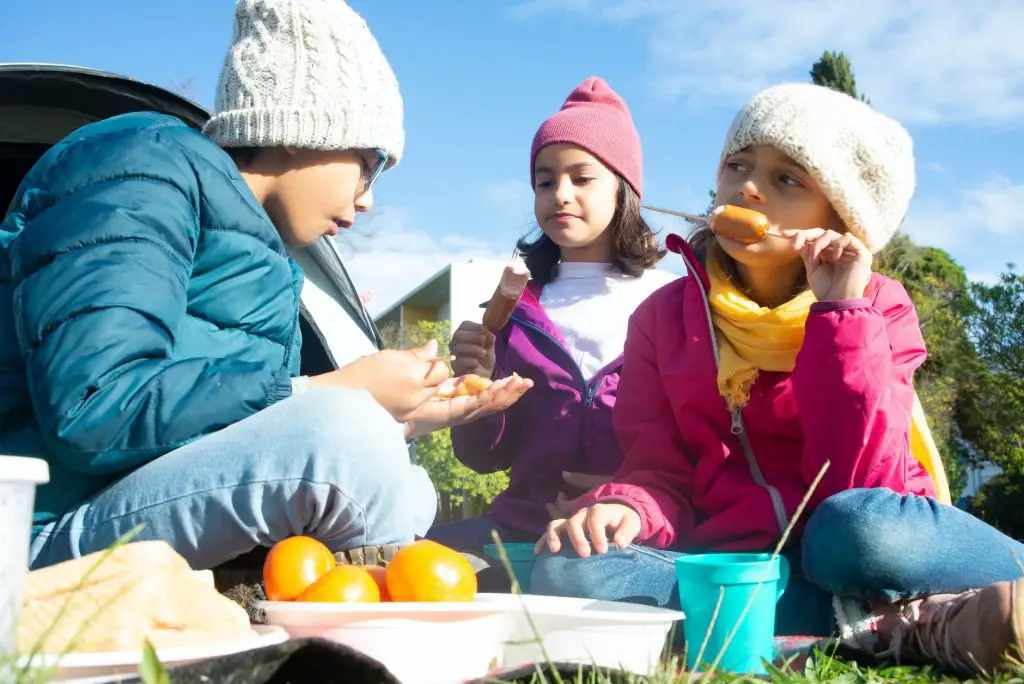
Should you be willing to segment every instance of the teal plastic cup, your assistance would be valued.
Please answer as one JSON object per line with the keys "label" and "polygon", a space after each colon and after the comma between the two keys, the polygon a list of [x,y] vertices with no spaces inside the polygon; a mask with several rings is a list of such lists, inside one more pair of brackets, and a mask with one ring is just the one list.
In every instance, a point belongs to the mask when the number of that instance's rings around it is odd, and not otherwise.
{"label": "teal plastic cup", "polygon": [[[772,662],[776,606],[785,589],[789,576],[789,565],[785,558],[765,553],[720,553],[683,556],[676,559],[676,573],[682,610],[685,614],[684,629],[688,668],[692,671],[714,662],[725,646],[718,668],[736,674],[766,674],[764,661]],[[735,629],[735,634],[726,648],[726,640]],[[713,621],[720,595],[721,601]]]}
{"label": "teal plastic cup", "polygon": [[[534,552],[535,543],[503,543],[503,547],[517,581],[523,593],[528,593],[531,576],[536,559]],[[498,560],[500,565],[500,557],[497,546],[493,544],[483,546],[484,553],[489,557]]]}

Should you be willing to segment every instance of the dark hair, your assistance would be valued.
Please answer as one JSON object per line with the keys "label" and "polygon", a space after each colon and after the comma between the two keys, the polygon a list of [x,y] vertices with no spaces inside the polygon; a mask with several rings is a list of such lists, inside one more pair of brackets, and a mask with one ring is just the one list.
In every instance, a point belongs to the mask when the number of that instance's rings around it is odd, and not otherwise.
{"label": "dark hair", "polygon": [[[612,264],[623,274],[636,277],[641,275],[643,271],[654,267],[667,252],[659,245],[656,234],[642,216],[640,198],[630,185],[617,173],[618,188],[616,209],[609,226],[613,247]],[[533,279],[545,286],[557,277],[561,254],[560,247],[541,231],[540,236],[531,241],[526,235],[517,242],[517,247],[528,267]]]}
{"label": "dark hair", "polygon": [[263,148],[253,147],[230,147],[226,148],[222,148],[233,160],[239,169],[244,169],[252,166]]}

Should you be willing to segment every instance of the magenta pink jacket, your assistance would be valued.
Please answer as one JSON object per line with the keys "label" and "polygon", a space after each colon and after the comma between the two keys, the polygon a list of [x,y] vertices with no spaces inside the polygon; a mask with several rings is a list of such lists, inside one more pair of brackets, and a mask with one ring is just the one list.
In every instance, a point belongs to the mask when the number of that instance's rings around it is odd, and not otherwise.
{"label": "magenta pink jacket", "polygon": [[761,372],[753,388],[747,407],[732,415],[716,386],[716,344],[706,305],[707,275],[683,240],[671,235],[668,248],[684,257],[691,275],[658,290],[631,316],[613,422],[625,458],[612,483],[599,487],[581,500],[580,507],[603,501],[624,501],[639,512],[643,524],[637,542],[655,547],[717,550],[770,548],[780,537],[780,529],[795,511],[825,461],[831,464],[808,506],[807,513],[827,497],[852,488],[888,487],[896,492],[935,496],[931,478],[910,452],[910,424],[913,401],[912,373],[925,361],[926,352],[914,306],[900,283],[875,273],[862,299],[814,303],[806,323],[805,339],[792,373]]}

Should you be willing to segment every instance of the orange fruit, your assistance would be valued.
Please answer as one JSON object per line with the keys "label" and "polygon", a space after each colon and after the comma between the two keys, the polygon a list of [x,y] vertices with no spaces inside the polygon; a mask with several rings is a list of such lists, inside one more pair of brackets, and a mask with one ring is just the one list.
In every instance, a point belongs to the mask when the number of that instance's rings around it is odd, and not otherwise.
{"label": "orange fruit", "polygon": [[333,555],[325,545],[314,539],[304,536],[295,536],[280,541],[271,548],[264,563],[263,576],[267,598],[272,601],[290,601],[297,597],[337,565]]}
{"label": "orange fruit", "polygon": [[397,552],[387,568],[386,579],[387,589],[392,601],[399,602],[469,602],[474,600],[477,589],[477,578],[469,563],[462,555],[450,548],[429,540],[421,540],[402,548]]}
{"label": "orange fruit", "polygon": [[386,581],[387,568],[379,566],[368,566],[364,568],[371,576],[377,584],[380,595],[380,602],[387,602],[391,600],[387,590]]}
{"label": "orange fruit", "polygon": [[344,565],[337,566],[324,575],[301,594],[295,600],[299,602],[332,602],[355,603],[372,603],[380,601],[380,592],[374,579],[366,569],[359,567]]}

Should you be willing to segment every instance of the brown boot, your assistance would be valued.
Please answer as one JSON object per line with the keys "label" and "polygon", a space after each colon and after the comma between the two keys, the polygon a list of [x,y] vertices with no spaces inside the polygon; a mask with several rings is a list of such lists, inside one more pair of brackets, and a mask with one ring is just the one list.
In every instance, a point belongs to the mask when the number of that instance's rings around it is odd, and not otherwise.
{"label": "brown boot", "polygon": [[1024,579],[1013,582],[1003,582],[958,594],[933,595],[926,598],[898,602],[889,606],[876,606],[867,620],[863,614],[855,622],[851,622],[851,604],[843,600],[844,613],[840,614],[838,600],[837,610],[844,633],[844,642],[872,651],[879,657],[893,659],[896,663],[943,666],[969,676],[991,676],[1008,664],[1006,658],[1020,659],[1024,650]]}

